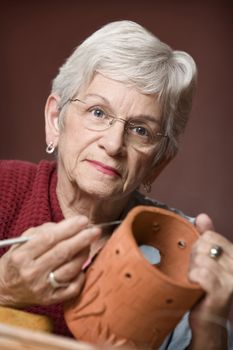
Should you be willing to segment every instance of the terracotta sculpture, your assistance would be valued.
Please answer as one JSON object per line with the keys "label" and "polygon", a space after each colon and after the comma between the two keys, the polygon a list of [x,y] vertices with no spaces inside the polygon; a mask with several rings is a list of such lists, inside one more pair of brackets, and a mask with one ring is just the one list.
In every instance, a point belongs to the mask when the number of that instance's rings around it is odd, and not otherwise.
{"label": "terracotta sculpture", "polygon": [[[167,335],[175,326],[186,312],[201,296],[203,292],[198,285],[191,283],[187,278],[187,272],[190,253],[192,245],[199,235],[194,226],[185,219],[174,213],[163,209],[144,206],[139,206],[132,210],[112,235],[105,246],[88,269],[86,273],[86,284],[79,298],[66,305],[64,313],[68,327],[77,339],[96,344],[110,344],[116,346],[126,346],[135,348],[154,349],[160,345]],[[161,261],[155,265],[151,264],[143,255],[140,249],[140,245],[153,246],[160,253]]]}

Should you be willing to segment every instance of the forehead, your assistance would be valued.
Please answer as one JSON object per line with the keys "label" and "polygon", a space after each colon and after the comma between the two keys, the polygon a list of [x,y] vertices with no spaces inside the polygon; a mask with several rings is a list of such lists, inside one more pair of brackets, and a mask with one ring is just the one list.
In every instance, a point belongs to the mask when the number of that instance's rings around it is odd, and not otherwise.
{"label": "forehead", "polygon": [[129,86],[124,83],[111,79],[100,74],[96,74],[88,86],[80,91],[79,95],[80,99],[89,99],[98,101],[105,104],[114,109],[119,113],[128,114],[135,114],[135,110],[139,114],[145,114],[152,115],[156,116],[156,120],[160,116],[161,112],[160,110],[160,106],[158,102],[156,94],[144,94],[134,87]]}

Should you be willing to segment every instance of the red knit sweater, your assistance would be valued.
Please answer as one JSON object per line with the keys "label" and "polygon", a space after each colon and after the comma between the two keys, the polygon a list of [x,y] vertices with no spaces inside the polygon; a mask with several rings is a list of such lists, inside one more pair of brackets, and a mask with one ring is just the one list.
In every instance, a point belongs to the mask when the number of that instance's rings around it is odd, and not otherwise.
{"label": "red knit sweater", "polygon": [[[19,236],[27,229],[33,226],[37,226],[47,222],[59,222],[64,218],[60,208],[56,194],[56,185],[57,181],[56,162],[51,162],[43,160],[38,165],[22,161],[13,161],[0,161],[0,239],[4,239]],[[54,333],[58,334],[71,336],[63,318],[63,310],[61,304],[47,306],[31,306],[25,310],[40,314],[44,314],[53,319],[54,327]],[[6,248],[0,248],[0,256],[8,249]]]}

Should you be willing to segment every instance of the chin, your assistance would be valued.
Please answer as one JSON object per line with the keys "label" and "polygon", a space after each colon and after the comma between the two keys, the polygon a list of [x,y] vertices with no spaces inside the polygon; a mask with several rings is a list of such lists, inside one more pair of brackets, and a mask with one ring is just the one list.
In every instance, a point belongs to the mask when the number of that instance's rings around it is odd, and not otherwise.
{"label": "chin", "polygon": [[121,193],[122,195],[122,190],[114,188],[110,188],[109,186],[104,186],[103,182],[102,184],[101,184],[97,186],[88,186],[84,188],[83,187],[83,192],[92,197],[98,199],[111,199],[114,197],[118,197]]}

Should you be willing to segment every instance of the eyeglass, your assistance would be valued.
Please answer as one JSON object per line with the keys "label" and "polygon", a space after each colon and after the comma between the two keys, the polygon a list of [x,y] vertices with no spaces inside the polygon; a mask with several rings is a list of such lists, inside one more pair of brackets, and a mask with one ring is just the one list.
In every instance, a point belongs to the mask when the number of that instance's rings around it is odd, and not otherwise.
{"label": "eyeglass", "polygon": [[122,119],[124,118],[114,116],[108,113],[94,101],[87,102],[74,97],[66,102],[79,102],[79,115],[85,128],[92,131],[104,131],[108,129],[114,125],[118,121],[124,124],[124,130],[127,136],[127,141],[131,144],[140,149],[144,148],[148,148],[152,146],[156,146],[162,138],[167,138],[168,136],[158,131],[159,124],[155,121],[151,121],[145,122],[139,119],[128,120]]}

